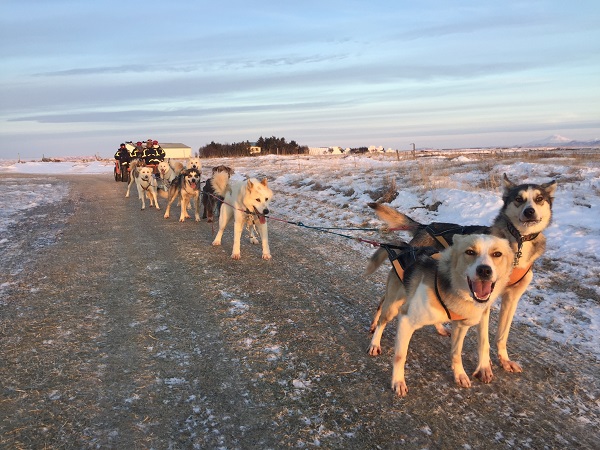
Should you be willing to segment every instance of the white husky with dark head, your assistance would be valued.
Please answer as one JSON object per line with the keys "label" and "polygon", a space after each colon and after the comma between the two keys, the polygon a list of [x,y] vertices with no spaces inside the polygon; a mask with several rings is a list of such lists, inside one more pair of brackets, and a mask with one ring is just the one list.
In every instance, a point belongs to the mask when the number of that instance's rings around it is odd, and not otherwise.
{"label": "white husky with dark head", "polygon": [[[217,175],[213,186],[217,195],[224,197],[219,216],[219,229],[212,245],[217,246],[221,245],[222,236],[228,222],[234,218],[234,239],[231,259],[241,259],[240,250],[241,237],[244,225],[257,226],[262,242],[262,258],[269,260],[271,256],[268,239],[268,234],[266,217],[269,213],[269,204],[273,194],[268,185],[266,178],[261,181],[252,178],[245,181],[231,180],[227,183],[221,182],[220,178],[226,175]],[[256,243],[253,232],[251,230],[251,242]]]}

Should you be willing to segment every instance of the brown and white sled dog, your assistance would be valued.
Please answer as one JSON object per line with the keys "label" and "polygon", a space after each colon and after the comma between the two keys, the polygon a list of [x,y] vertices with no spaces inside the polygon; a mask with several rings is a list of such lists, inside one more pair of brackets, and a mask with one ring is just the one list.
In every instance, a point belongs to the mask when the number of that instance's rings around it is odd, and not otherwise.
{"label": "brown and white sled dog", "polygon": [[180,202],[181,211],[179,221],[184,222],[186,218],[190,218],[186,208],[193,202],[195,210],[195,221],[199,223],[200,219],[199,211],[201,172],[196,169],[184,169],[177,178],[174,179],[169,188],[168,194],[168,201],[164,216],[165,220],[170,217],[170,206],[177,198]]}
{"label": "brown and white sled dog", "polygon": [[221,182],[213,184],[216,194],[224,198],[219,217],[219,229],[212,244],[214,246],[219,246],[227,224],[233,217],[234,225],[232,258],[237,260],[241,258],[240,251],[241,235],[246,224],[250,229],[252,243],[259,243],[254,236],[254,226],[256,226],[262,242],[262,258],[267,260],[271,259],[268,237],[268,233],[266,217],[269,213],[269,204],[273,194],[268,185],[266,177],[260,183],[257,179],[251,178],[246,181],[236,180],[231,180],[223,187]]}
{"label": "brown and white sled dog", "polygon": [[[464,369],[461,356],[464,339],[467,331],[471,326],[478,325],[478,334],[487,334],[489,309],[494,301],[500,294],[508,282],[511,271],[514,254],[507,240],[488,235],[474,234],[455,236],[453,245],[439,254],[439,260],[423,255],[406,271],[404,281],[407,291],[406,300],[399,311],[392,376],[392,388],[398,396],[405,396],[408,390],[405,380],[404,368],[410,339],[416,330],[426,325],[440,324],[451,319],[452,325],[451,363],[455,382],[465,388],[472,386],[470,380]],[[478,366],[474,373],[479,374],[491,372],[488,341],[484,339],[478,339]]]}
{"label": "brown and white sled dog", "polygon": [[[224,165],[220,165],[212,168],[212,176],[206,182],[203,188],[202,197],[203,212],[202,217],[203,219],[207,218],[207,222],[212,223],[214,219],[214,211],[216,206],[221,204],[222,198],[218,196],[217,191],[223,192],[229,182],[230,177],[234,174],[234,169]],[[214,187],[218,185],[221,187]]]}
{"label": "brown and white sled dog", "polygon": [[[542,232],[549,226],[552,216],[552,205],[557,185],[556,180],[543,184],[515,184],[504,175],[503,205],[491,227],[479,226],[465,226],[443,223],[420,224],[409,217],[387,206],[379,204],[369,204],[389,227],[409,230],[413,235],[410,246],[433,246],[441,250],[453,243],[453,238],[460,234],[477,233],[491,234],[508,240],[515,255],[510,281],[503,291],[496,338],[499,360],[504,369],[511,372],[521,372],[522,368],[517,362],[510,360],[507,350],[507,339],[519,299],[528,287],[533,277],[532,267],[534,262],[545,252],[546,240]],[[375,356],[381,353],[380,339],[386,324],[395,317],[399,308],[406,297],[404,287],[393,269],[389,273],[386,291],[371,325],[373,335],[368,353]],[[371,258],[366,273],[371,274],[387,259],[385,250],[379,248]],[[482,374],[483,378],[491,378],[491,373]],[[480,334],[484,339],[489,340],[489,336]],[[446,232],[436,231],[446,229]]]}
{"label": "brown and white sled dog", "polygon": [[[146,206],[145,198],[148,198],[150,202],[150,207],[154,206],[160,210],[157,199],[157,182],[153,174],[153,169],[150,167],[142,166],[140,167],[136,167],[132,169],[131,174],[132,179],[136,184],[139,198],[141,201],[141,209],[144,210]],[[131,181],[127,190],[126,197],[129,197]]]}

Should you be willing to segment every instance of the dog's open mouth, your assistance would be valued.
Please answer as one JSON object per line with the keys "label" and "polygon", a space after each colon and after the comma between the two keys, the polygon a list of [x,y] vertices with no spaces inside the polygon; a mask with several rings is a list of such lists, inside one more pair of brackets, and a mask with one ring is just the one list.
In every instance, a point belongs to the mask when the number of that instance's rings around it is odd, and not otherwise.
{"label": "dog's open mouth", "polygon": [[259,220],[260,224],[265,224],[266,222],[266,216],[263,214],[259,213],[255,206],[254,209],[254,211],[257,216]]}
{"label": "dog's open mouth", "polygon": [[194,181],[190,181],[190,183],[189,183],[191,187],[191,188],[195,190],[197,187],[197,183]]}
{"label": "dog's open mouth", "polygon": [[538,224],[541,223],[542,219],[540,218],[541,219],[524,220],[520,220],[521,224],[522,224],[527,227],[530,227]]}
{"label": "dog's open mouth", "polygon": [[481,303],[484,303],[488,301],[494,289],[495,285],[493,282],[484,280],[472,280],[467,277],[468,283],[474,300]]}

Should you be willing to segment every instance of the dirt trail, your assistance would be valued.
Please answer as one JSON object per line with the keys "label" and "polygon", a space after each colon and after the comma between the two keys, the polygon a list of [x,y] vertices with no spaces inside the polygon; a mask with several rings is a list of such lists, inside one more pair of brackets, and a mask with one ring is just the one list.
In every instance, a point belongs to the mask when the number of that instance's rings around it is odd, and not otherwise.
{"label": "dirt trail", "polygon": [[[600,422],[598,363],[569,349],[539,338],[522,326],[513,329],[509,343],[512,356],[526,368],[524,374],[506,374],[496,365],[494,382],[486,386],[475,380],[471,389],[455,387],[449,365],[449,340],[426,328],[417,332],[411,344],[407,368],[408,398],[396,399],[390,387],[393,326],[383,336],[384,355],[375,359],[367,356],[369,321],[383,288],[385,270],[366,280],[362,275],[366,261],[339,239],[270,221],[271,261],[262,261],[260,247],[242,241],[242,261],[231,261],[231,229],[224,234],[223,247],[213,249],[211,224],[166,220],[155,209],[140,211],[138,198],[124,199],[125,185],[106,176],[65,176],[51,182],[70,184],[70,197],[60,204],[30,210],[29,219],[15,230],[16,240],[0,248],[2,279],[0,342],[2,392],[0,400],[0,448],[178,448],[281,448],[285,447],[364,448],[597,448]],[[474,333],[468,333],[464,354],[466,370],[475,368]]]}

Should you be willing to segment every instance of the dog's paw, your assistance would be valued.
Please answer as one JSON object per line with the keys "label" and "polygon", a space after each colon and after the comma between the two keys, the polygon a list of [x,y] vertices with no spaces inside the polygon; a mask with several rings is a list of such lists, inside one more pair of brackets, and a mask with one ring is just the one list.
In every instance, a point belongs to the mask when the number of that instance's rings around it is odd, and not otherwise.
{"label": "dog's paw", "polygon": [[263,254],[262,257],[262,259],[266,260],[270,260],[272,258],[270,254]]}
{"label": "dog's paw", "polygon": [[253,244],[259,244],[259,240],[255,237],[251,237],[250,239],[250,243]]}
{"label": "dog's paw", "polygon": [[439,335],[449,337],[451,336],[451,332],[442,324],[435,324],[435,326],[436,330]]}
{"label": "dog's paw", "polygon": [[463,372],[455,374],[455,382],[460,386],[464,388],[469,388],[471,387],[471,383],[469,378],[467,374]]}
{"label": "dog's paw", "polygon": [[482,367],[477,370],[473,373],[473,376],[478,379],[482,382],[486,384],[490,383],[491,382],[493,378],[493,374],[491,366],[486,366],[488,367]]}
{"label": "dog's paw", "polygon": [[507,372],[519,373],[523,371],[521,366],[516,362],[512,361],[508,359],[500,358],[500,362],[504,370],[509,371]]}
{"label": "dog's paw", "polygon": [[231,258],[235,260],[239,260],[241,259],[241,255],[238,253],[232,253]]}
{"label": "dog's paw", "polygon": [[215,240],[212,242],[212,246],[219,246],[221,245],[221,241],[219,240]]}
{"label": "dog's paw", "polygon": [[369,347],[368,354],[371,356],[376,356],[381,355],[382,351],[380,346],[376,345],[372,345]]}
{"label": "dog's paw", "polygon": [[129,198],[130,194],[129,196],[129,193],[126,193],[125,197],[128,198]]}
{"label": "dog's paw", "polygon": [[167,219],[171,216],[167,213],[165,213],[164,216],[165,219]]}
{"label": "dog's paw", "polygon": [[392,388],[398,397],[404,397],[408,394],[408,389],[406,384],[404,380],[393,382],[392,383]]}
{"label": "dog's paw", "polygon": [[195,222],[201,222],[201,219],[198,217],[196,217],[195,220]]}

